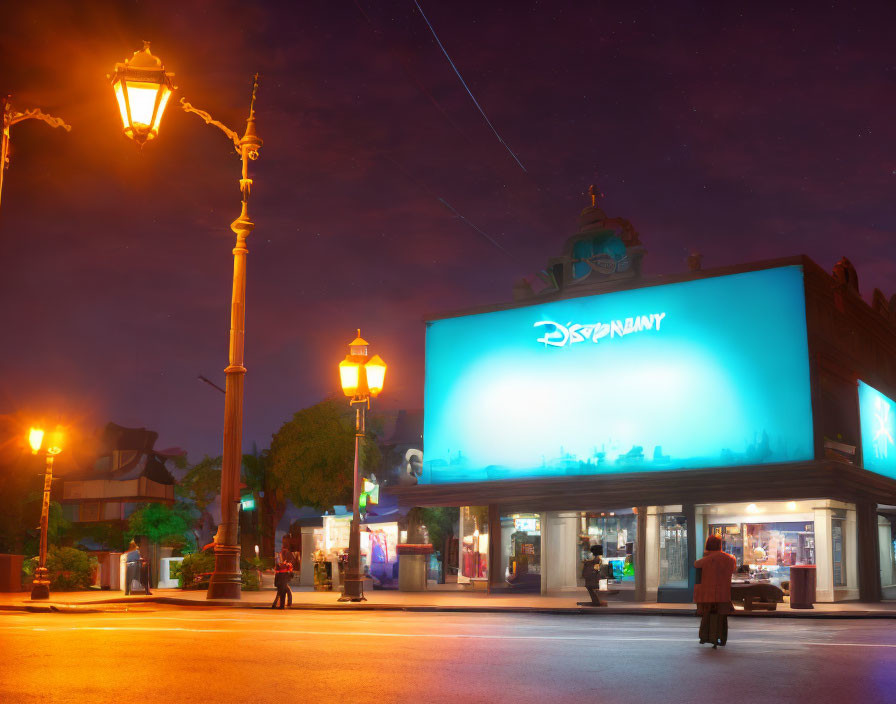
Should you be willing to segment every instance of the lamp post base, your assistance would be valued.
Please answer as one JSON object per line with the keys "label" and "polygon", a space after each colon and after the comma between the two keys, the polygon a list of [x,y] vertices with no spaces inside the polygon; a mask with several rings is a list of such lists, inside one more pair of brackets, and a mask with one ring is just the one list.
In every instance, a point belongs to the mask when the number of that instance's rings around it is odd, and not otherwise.
{"label": "lamp post base", "polygon": [[359,602],[366,601],[363,591],[363,577],[347,575],[344,580],[343,591],[342,595],[339,597],[338,602]]}
{"label": "lamp post base", "polygon": [[31,600],[37,600],[48,599],[50,595],[50,583],[48,577],[48,572],[46,568],[37,568],[32,586],[31,596]]}
{"label": "lamp post base", "polygon": [[241,599],[242,577],[239,564],[240,546],[216,544],[214,549],[215,553],[215,568],[210,580],[206,599],[220,599],[237,600]]}

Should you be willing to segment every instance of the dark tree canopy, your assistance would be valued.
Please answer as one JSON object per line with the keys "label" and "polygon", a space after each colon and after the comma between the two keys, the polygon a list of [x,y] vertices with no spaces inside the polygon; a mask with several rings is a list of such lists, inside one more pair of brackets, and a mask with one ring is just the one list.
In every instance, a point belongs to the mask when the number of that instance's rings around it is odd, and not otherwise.
{"label": "dark tree canopy", "polygon": [[[321,510],[329,510],[335,505],[350,505],[352,498],[352,479],[354,452],[355,413],[345,401],[330,398],[297,412],[292,419],[283,425],[273,437],[269,453],[270,469],[287,498],[296,506],[308,506]],[[360,462],[362,475],[379,464],[379,450],[369,432],[362,446]]]}

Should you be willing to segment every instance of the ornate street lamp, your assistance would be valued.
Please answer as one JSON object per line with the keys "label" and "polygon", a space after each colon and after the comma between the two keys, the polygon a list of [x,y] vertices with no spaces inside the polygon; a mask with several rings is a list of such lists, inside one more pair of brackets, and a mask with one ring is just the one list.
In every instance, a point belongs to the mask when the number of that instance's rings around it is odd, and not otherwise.
{"label": "ornate street lamp", "polygon": [[[53,477],[53,464],[55,456],[61,452],[64,438],[63,433],[58,429],[47,438],[44,450],[46,458],[46,466],[40,528],[40,542],[38,566],[35,571],[31,595],[31,600],[48,599],[50,583],[46,566],[48,521],[50,497]],[[44,446],[45,434],[44,430],[40,428],[31,428],[29,434],[29,443],[32,449],[32,454],[37,455]]]}
{"label": "ornate street lamp", "polygon": [[[263,143],[256,132],[254,107],[259,75],[255,74],[246,128],[242,137],[206,112],[195,108],[181,97],[180,104],[184,111],[196,114],[207,123],[220,129],[233,143],[242,165],[239,184],[242,197],[241,214],[230,226],[236,237],[236,244],[233,250],[234,260],[229,353],[229,364],[225,370],[225,412],[221,491],[221,506],[222,520],[215,537],[215,565],[206,598],[239,599],[241,595],[240,547],[238,540],[238,509],[240,498],[241,441],[244,365],[246,259],[248,252],[246,241],[255,226],[248,216],[248,201],[253,180],[248,177],[248,162],[258,158],[258,152]],[[126,135],[141,144],[157,136],[164,108],[174,87],[160,60],[151,55],[146,42],[144,51],[135,53],[134,58],[116,66],[115,73],[110,77],[117,96]]]}
{"label": "ornate street lamp", "polygon": [[9,158],[10,128],[19,122],[29,119],[37,119],[43,121],[52,127],[61,127],[67,131],[71,131],[71,126],[66,124],[62,119],[51,116],[36,108],[23,111],[19,111],[13,108],[8,95],[0,99],[0,116],[2,116],[2,138],[0,138],[0,194],[2,194],[4,172],[8,165]]}
{"label": "ornate street lamp", "polygon": [[142,146],[146,142],[157,138],[160,123],[169,98],[176,87],[172,84],[173,73],[166,72],[160,59],[150,53],[150,43],[145,41],[143,50],[135,52],[131,59],[115,65],[114,73],[109,76],[117,99],[125,134]]}
{"label": "ornate street lamp", "polygon": [[348,563],[342,594],[338,601],[362,601],[366,600],[363,594],[363,577],[360,566],[360,505],[361,483],[359,468],[360,439],[365,435],[366,411],[369,407],[371,397],[376,397],[383,389],[386,365],[378,355],[368,358],[368,342],[362,339],[358,328],[356,339],[350,343],[349,355],[339,364],[341,384],[345,395],[350,398],[350,406],[355,406],[356,414],[356,426],[354,450],[353,499],[353,513],[350,530]]}

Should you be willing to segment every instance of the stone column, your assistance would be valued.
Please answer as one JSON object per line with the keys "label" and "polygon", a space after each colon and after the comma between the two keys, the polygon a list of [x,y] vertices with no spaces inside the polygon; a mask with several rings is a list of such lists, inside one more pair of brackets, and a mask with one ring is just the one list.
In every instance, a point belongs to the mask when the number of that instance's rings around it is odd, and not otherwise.
{"label": "stone column", "polygon": [[300,587],[314,587],[314,563],[313,559],[314,543],[313,527],[304,525],[301,529],[301,547],[300,564],[301,566],[299,584]]}

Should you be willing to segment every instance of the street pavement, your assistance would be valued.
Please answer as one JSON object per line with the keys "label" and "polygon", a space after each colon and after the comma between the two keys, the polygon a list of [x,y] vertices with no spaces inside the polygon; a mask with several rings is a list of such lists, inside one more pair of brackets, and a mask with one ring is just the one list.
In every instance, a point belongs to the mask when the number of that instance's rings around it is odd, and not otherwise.
{"label": "street pavement", "polygon": [[44,613],[0,612],[0,702],[180,703],[395,702],[488,702],[529,703],[591,702],[615,704],[654,702],[763,702],[817,704],[853,702],[896,703],[896,636],[890,620],[855,620],[733,619],[728,646],[715,650],[698,644],[696,617],[607,615],[601,618],[548,614],[359,612],[179,608],[136,603],[120,613]]}

